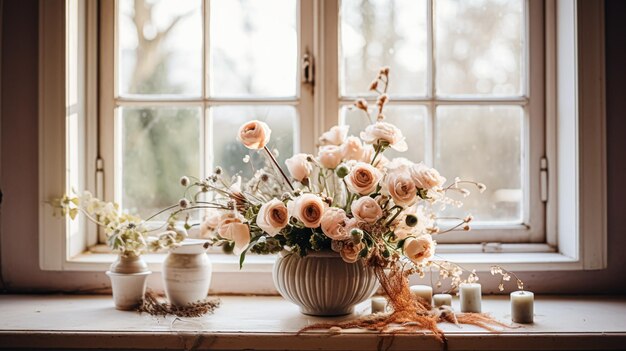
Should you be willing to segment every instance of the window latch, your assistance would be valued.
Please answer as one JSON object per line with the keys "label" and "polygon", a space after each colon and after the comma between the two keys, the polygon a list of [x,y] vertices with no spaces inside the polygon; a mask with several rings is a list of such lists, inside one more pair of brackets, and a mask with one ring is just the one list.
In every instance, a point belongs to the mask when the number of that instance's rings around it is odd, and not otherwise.
{"label": "window latch", "polygon": [[305,53],[302,59],[302,83],[312,86],[310,87],[314,87],[314,68],[313,57],[309,53]]}

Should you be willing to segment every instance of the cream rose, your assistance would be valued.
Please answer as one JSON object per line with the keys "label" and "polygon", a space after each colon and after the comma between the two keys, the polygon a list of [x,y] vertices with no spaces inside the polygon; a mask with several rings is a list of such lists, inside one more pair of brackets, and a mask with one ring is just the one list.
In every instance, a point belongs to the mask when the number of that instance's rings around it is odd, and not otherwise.
{"label": "cream rose", "polygon": [[335,145],[326,145],[328,146],[323,146],[319,148],[318,159],[321,165],[326,168],[330,169],[334,169],[341,163],[342,159],[342,151],[340,147]]}
{"label": "cream rose", "polygon": [[411,176],[415,184],[418,188],[425,189],[441,188],[445,182],[447,178],[442,177],[436,169],[428,167],[422,163],[419,163],[412,166],[410,172],[411,172]]}
{"label": "cream rose", "polygon": [[432,236],[428,234],[424,234],[417,237],[408,237],[405,241],[403,247],[404,253],[412,262],[416,264],[420,264],[428,261],[434,256],[436,243],[432,240]]}
{"label": "cream rose", "polygon": [[290,203],[290,214],[301,221],[305,227],[311,228],[315,228],[320,226],[322,216],[325,210],[326,205],[321,198],[313,194],[307,193],[300,196]]}
{"label": "cream rose", "polygon": [[367,195],[375,191],[378,184],[382,177],[382,173],[372,165],[358,161],[344,179],[350,192],[361,194],[359,195]]}
{"label": "cream rose", "polygon": [[406,151],[408,147],[400,129],[389,123],[380,121],[370,125],[360,134],[361,138],[365,143],[372,144],[376,144],[380,142],[388,143],[392,148],[398,151]]}
{"label": "cream rose", "polygon": [[363,158],[364,158],[366,151],[363,146],[361,141],[358,137],[350,136],[345,141],[341,146],[341,150],[343,155],[343,158],[349,160],[354,160],[366,162]]}
{"label": "cream rose", "polygon": [[285,163],[292,177],[296,180],[300,182],[309,177],[312,171],[312,166],[308,159],[309,155],[303,153],[299,153],[294,155],[285,161]]}
{"label": "cream rose", "polygon": [[382,217],[382,210],[380,206],[377,201],[372,198],[368,196],[363,196],[351,204],[351,211],[355,218],[361,221],[368,223],[374,223]]}
{"label": "cream rose", "polygon": [[200,238],[207,238],[211,237],[219,225],[221,215],[218,211],[214,209],[210,209],[207,214],[204,218],[204,220],[200,226]]}
{"label": "cream rose", "polygon": [[396,205],[404,207],[413,205],[417,199],[417,189],[411,175],[405,167],[400,167],[389,172],[386,176],[383,183],[383,188],[391,197]]}
{"label": "cream rose", "polygon": [[349,234],[348,227],[350,224],[348,217],[343,209],[332,207],[334,208],[328,208],[324,213],[321,219],[321,228],[325,235],[330,238],[334,240],[345,240],[349,238]]}
{"label": "cream rose", "polygon": [[260,208],[256,218],[256,223],[261,229],[272,237],[279,233],[288,224],[289,218],[288,210],[284,203],[274,198],[268,202],[264,203]]}
{"label": "cream rose", "polygon": [[358,261],[360,252],[365,248],[364,244],[362,243],[355,244],[351,242],[345,242],[340,253],[343,260],[348,263],[354,263]]}
{"label": "cream rose", "polygon": [[323,146],[328,145],[333,145],[338,146],[343,144],[348,134],[349,126],[344,125],[342,126],[333,126],[331,129],[324,133],[322,135],[319,139],[319,143]]}
{"label": "cream rose", "polygon": [[246,147],[250,149],[263,149],[270,140],[271,130],[267,124],[263,122],[257,120],[253,120],[242,125],[239,130],[238,134],[238,138],[242,143]]}

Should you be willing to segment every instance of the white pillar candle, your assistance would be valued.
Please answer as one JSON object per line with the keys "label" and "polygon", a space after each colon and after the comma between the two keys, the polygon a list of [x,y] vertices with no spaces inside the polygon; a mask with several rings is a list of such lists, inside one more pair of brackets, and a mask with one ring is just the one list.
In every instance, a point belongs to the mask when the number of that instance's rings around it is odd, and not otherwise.
{"label": "white pillar candle", "polygon": [[511,311],[512,321],[516,323],[533,323],[534,309],[534,293],[527,291],[515,291],[510,294],[511,304]]}
{"label": "white pillar candle", "polygon": [[414,298],[418,298],[419,297],[425,300],[428,304],[432,304],[432,295],[433,291],[432,287],[425,285],[412,285],[414,286],[410,286],[410,291]]}
{"label": "white pillar candle", "polygon": [[477,283],[463,283],[459,285],[460,292],[460,296],[461,312],[472,312],[481,313],[481,285]]}
{"label": "white pillar candle", "polygon": [[449,294],[435,294],[433,297],[433,303],[435,307],[444,306],[442,305],[452,306],[452,296]]}
{"label": "white pillar candle", "polygon": [[373,297],[371,300],[371,313],[382,313],[386,312],[387,300],[383,297]]}

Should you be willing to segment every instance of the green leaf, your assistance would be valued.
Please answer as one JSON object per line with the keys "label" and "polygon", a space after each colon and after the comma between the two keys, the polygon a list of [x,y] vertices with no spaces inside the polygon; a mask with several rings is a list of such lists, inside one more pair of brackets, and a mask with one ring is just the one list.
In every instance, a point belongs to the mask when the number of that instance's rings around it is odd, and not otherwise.
{"label": "green leaf", "polygon": [[69,215],[72,220],[74,220],[78,214],[78,209],[74,208],[69,210]]}
{"label": "green leaf", "polygon": [[404,243],[406,240],[406,238],[404,239],[399,240],[397,244],[397,248],[399,249],[403,248]]}

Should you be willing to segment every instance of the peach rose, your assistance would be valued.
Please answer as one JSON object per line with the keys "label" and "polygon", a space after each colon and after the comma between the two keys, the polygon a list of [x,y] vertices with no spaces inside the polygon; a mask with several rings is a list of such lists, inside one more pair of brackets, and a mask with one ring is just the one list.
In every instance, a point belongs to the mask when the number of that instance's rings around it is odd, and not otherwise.
{"label": "peach rose", "polygon": [[322,200],[321,198],[313,194],[307,193],[300,196],[290,203],[289,211],[292,215],[303,223],[306,228],[315,228],[320,226],[322,216],[325,211],[326,204]]}
{"label": "peach rose", "polygon": [[428,234],[424,234],[417,237],[408,237],[405,241],[403,247],[404,253],[412,262],[416,264],[420,264],[428,261],[434,256],[436,243],[432,240],[432,236]]}
{"label": "peach rose", "polygon": [[376,144],[380,142],[386,143],[394,149],[398,151],[406,151],[408,147],[400,129],[389,123],[380,121],[370,125],[360,134],[361,138],[365,143],[372,144]]}
{"label": "peach rose", "polygon": [[339,208],[332,207],[327,209],[324,213],[321,220],[321,228],[325,235],[330,238],[334,240],[345,240],[349,238],[349,234],[348,227],[350,224],[349,220],[344,210]]}
{"label": "peach rose", "polygon": [[362,158],[364,158],[366,151],[363,146],[361,141],[358,137],[350,136],[345,141],[341,146],[341,149],[344,159],[362,161],[367,162]]}
{"label": "peach rose", "polygon": [[211,237],[217,228],[218,228],[221,215],[218,211],[214,209],[210,209],[207,213],[200,227],[200,231],[199,236],[202,238],[207,238]]}
{"label": "peach rose", "polygon": [[419,188],[428,190],[435,188],[441,188],[445,182],[447,178],[442,177],[436,169],[428,167],[422,163],[419,163],[410,168],[411,176],[415,184]]}
{"label": "peach rose", "polygon": [[345,242],[341,250],[340,254],[343,260],[348,263],[354,263],[358,261],[360,252],[364,249],[365,245],[361,242],[357,244],[350,242]]}
{"label": "peach rose", "polygon": [[319,139],[319,143],[323,146],[328,145],[333,145],[338,146],[343,144],[347,136],[348,131],[350,126],[342,125],[344,126],[333,126],[331,129],[324,133],[322,135]]}
{"label": "peach rose", "polygon": [[382,210],[380,206],[377,201],[372,198],[368,196],[363,196],[351,204],[351,211],[355,218],[361,221],[368,223],[374,223],[382,217]]}
{"label": "peach rose", "polygon": [[219,235],[223,238],[234,242],[235,245],[234,250],[235,254],[239,254],[245,250],[249,243],[251,238],[250,233],[249,226],[241,221],[243,221],[241,216],[233,212],[229,212],[222,215],[219,222],[218,231]]}
{"label": "peach rose", "polygon": [[417,189],[411,175],[406,168],[402,167],[391,171],[387,174],[383,183],[383,188],[391,197],[396,205],[404,207],[413,205],[417,199]]}
{"label": "peach rose", "polygon": [[285,161],[285,163],[292,177],[296,180],[300,182],[309,177],[312,171],[312,166],[308,159],[309,155],[303,153],[299,153],[294,155]]}
{"label": "peach rose", "polygon": [[326,168],[330,169],[334,169],[341,163],[342,159],[342,151],[339,146],[331,145],[326,145],[328,146],[323,146],[319,148],[318,155],[318,159],[321,165]]}
{"label": "peach rose", "polygon": [[260,208],[256,218],[256,223],[261,229],[272,237],[279,233],[288,224],[289,218],[288,210],[284,203],[274,198],[268,202],[264,203]]}
{"label": "peach rose", "polygon": [[253,120],[242,125],[239,129],[238,138],[244,146],[250,149],[256,149],[256,150],[264,148],[269,141],[270,140],[271,130],[267,124],[263,122],[257,120]]}
{"label": "peach rose", "polygon": [[382,177],[382,173],[377,169],[371,165],[363,162],[357,162],[344,179],[350,192],[361,194],[359,195],[367,195],[375,191],[378,184]]}

